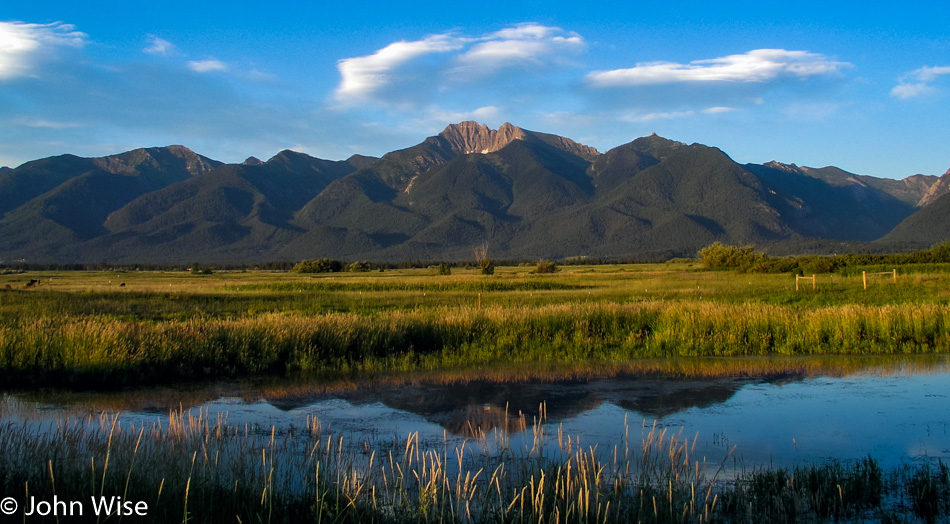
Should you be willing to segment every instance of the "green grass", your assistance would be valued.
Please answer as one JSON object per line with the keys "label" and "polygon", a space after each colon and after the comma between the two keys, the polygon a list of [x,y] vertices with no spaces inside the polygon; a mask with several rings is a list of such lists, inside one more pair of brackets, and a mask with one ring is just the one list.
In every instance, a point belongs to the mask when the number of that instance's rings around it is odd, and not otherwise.
{"label": "green grass", "polygon": [[[91,387],[271,375],[378,373],[442,369],[467,369],[488,365],[537,362],[568,363],[619,362],[647,358],[829,354],[876,355],[950,352],[950,274],[941,271],[901,274],[896,285],[890,278],[876,277],[864,291],[860,276],[819,275],[818,288],[795,291],[793,276],[701,271],[687,263],[646,265],[567,267],[552,275],[534,275],[530,267],[504,267],[489,277],[461,268],[446,277],[431,269],[312,276],[289,273],[240,272],[198,276],[181,273],[55,273],[0,276],[0,304],[0,377],[13,387],[48,385]],[[38,288],[26,290],[23,284],[33,278],[42,280]]]}

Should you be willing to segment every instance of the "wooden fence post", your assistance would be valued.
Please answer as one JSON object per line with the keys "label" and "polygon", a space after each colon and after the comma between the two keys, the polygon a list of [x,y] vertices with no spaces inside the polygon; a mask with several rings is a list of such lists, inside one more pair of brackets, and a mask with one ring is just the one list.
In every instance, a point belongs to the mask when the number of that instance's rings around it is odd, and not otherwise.
{"label": "wooden fence post", "polygon": [[813,290],[817,290],[817,282],[816,275],[813,274],[811,277],[807,277],[798,275],[796,275],[796,291],[800,290],[799,284],[799,280],[803,279],[807,280],[811,280],[813,285]]}
{"label": "wooden fence post", "polygon": [[864,290],[867,290],[867,272],[865,271],[863,271],[863,284]]}

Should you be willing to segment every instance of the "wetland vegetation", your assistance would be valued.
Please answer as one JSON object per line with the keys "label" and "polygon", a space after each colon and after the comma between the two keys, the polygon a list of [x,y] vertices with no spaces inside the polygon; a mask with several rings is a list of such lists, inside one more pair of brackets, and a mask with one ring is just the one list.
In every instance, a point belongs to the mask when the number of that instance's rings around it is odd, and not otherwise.
{"label": "wetland vegetation", "polygon": [[[0,424],[0,491],[19,500],[92,500],[115,497],[144,504],[145,512],[133,518],[139,522],[765,522],[944,522],[950,512],[950,472],[944,463],[908,466],[884,471],[871,456],[859,461],[723,473],[731,451],[711,460],[693,454],[697,437],[644,424],[619,428],[623,438],[608,450],[582,444],[579,438],[546,428],[544,404],[535,416],[520,415],[518,430],[528,435],[516,444],[506,429],[478,434],[462,443],[425,443],[415,433],[403,438],[351,441],[325,430],[316,416],[303,427],[280,429],[228,423],[227,417],[173,410],[165,421],[124,424],[108,414],[81,419],[65,419],[45,427],[31,426],[31,408],[6,398],[2,404],[4,415],[20,422]],[[93,521],[97,518],[87,503],[81,518],[63,521]],[[26,522],[60,520],[31,517]]]}
{"label": "wetland vegetation", "polygon": [[[317,274],[259,271],[215,271],[208,276],[177,272],[35,272],[0,274],[0,376],[8,388],[58,387],[100,389],[227,378],[265,377],[284,383],[290,396],[301,376],[348,384],[352,378],[398,381],[408,373],[437,373],[443,377],[491,376],[493,366],[506,366],[506,373],[599,373],[602,369],[689,374],[756,372],[725,362],[708,367],[694,364],[716,356],[890,355],[950,352],[950,267],[938,262],[898,267],[898,280],[873,276],[866,291],[862,286],[861,265],[818,275],[817,288],[796,291],[794,275],[708,270],[692,260],[650,265],[559,266],[554,273],[539,273],[535,266],[495,267],[493,276],[458,266],[447,273],[439,268]],[[736,478],[721,476],[719,458],[709,463],[691,455],[691,438],[636,425],[613,450],[593,449],[566,435],[545,433],[543,412],[523,417],[522,426],[533,438],[527,447],[512,446],[506,430],[476,435],[460,448],[422,443],[412,435],[395,441],[348,442],[314,422],[298,429],[239,426],[182,410],[162,421],[124,425],[115,418],[64,419],[44,427],[28,424],[30,410],[5,399],[0,416],[0,480],[4,495],[67,500],[112,495],[149,503],[148,521],[257,522],[468,522],[655,522],[936,521],[950,514],[950,474],[943,463],[913,465],[884,471],[873,459],[741,472]]]}
{"label": "wetland vegetation", "polygon": [[209,276],[180,272],[97,272],[31,273],[0,276],[0,309],[0,377],[12,386],[58,385],[96,387],[269,375],[377,373],[462,369],[516,362],[625,362],[632,359],[713,356],[942,353],[949,351],[950,274],[938,265],[920,273],[898,269],[898,279],[876,276],[865,291],[860,274],[819,274],[816,289],[795,290],[794,275],[707,271],[697,264],[681,263],[616,266],[567,266],[554,273],[537,273],[534,267],[499,267],[493,276],[474,269],[457,269],[449,275],[438,275],[438,268],[310,275],[284,272],[216,272]]}

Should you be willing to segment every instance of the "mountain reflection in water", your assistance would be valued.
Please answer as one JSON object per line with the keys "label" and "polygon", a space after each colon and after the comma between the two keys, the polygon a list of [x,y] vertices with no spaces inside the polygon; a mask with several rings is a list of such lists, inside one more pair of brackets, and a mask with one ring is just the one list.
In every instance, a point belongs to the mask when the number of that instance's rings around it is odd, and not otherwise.
{"label": "mountain reflection in water", "polygon": [[[470,437],[496,429],[519,431],[543,410],[548,423],[558,423],[595,409],[606,403],[639,413],[646,417],[658,419],[691,408],[703,408],[726,401],[751,380],[746,378],[723,378],[703,380],[649,376],[635,377],[629,376],[603,380],[560,380],[548,382],[534,381],[511,383],[501,383],[482,380],[451,384],[424,384],[411,387],[396,386],[363,388],[355,391],[338,393],[336,397],[356,405],[380,403],[392,409],[415,414],[442,427],[451,434]],[[301,409],[315,402],[315,398],[298,397],[293,399],[269,400],[270,404],[284,411]]]}
{"label": "mountain reflection in water", "polygon": [[163,419],[172,411],[202,410],[212,415],[224,413],[232,424],[282,428],[303,427],[314,418],[333,433],[402,438],[417,432],[422,440],[441,441],[444,433],[456,442],[502,430],[529,438],[534,419],[543,411],[545,427],[582,437],[584,441],[608,450],[627,434],[654,424],[700,438],[697,453],[718,463],[736,445],[733,468],[872,456],[886,463],[950,459],[950,355],[888,357],[739,358],[655,360],[610,366],[509,368],[391,376],[357,380],[282,379],[255,383],[232,383],[91,393],[41,391],[8,393],[0,405],[0,420],[49,420],[117,412],[127,419]]}

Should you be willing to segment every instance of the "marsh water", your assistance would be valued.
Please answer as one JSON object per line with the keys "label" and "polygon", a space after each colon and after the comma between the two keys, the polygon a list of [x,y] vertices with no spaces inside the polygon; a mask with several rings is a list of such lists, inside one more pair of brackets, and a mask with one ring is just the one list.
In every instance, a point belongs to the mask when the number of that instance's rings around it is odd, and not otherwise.
{"label": "marsh water", "polygon": [[285,430],[304,427],[316,420],[324,430],[368,442],[401,439],[412,433],[433,444],[491,441],[491,435],[506,432],[514,448],[534,439],[533,421],[538,420],[550,438],[559,433],[601,451],[628,444],[637,448],[640,437],[655,427],[696,443],[693,456],[737,470],[855,460],[871,455],[885,467],[950,460],[950,356],[925,356],[892,358],[716,359],[651,363],[592,369],[523,369],[486,373],[397,377],[352,382],[284,381],[261,383],[220,383],[201,386],[131,390],[109,393],[5,392],[0,421],[40,425],[58,420],[117,413],[122,421],[167,420],[168,412],[200,412],[215,418],[219,413],[232,424]]}

